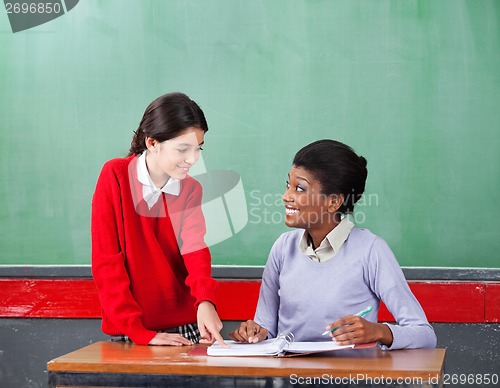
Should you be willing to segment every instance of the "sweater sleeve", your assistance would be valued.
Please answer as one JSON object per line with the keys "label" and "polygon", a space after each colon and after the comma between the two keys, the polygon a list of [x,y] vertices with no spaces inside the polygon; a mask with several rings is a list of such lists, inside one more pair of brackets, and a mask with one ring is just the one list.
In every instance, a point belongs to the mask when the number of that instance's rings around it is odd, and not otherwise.
{"label": "sweater sleeve", "polygon": [[397,324],[387,324],[393,335],[393,342],[390,347],[382,346],[383,349],[422,348],[434,348],[436,345],[436,336],[432,327],[428,322],[424,312],[422,308],[410,289],[402,271],[394,255],[384,240],[377,238],[374,243],[370,252],[369,275],[370,286],[379,299],[383,301],[396,320]]}
{"label": "sweater sleeve", "polygon": [[120,183],[117,175],[109,161],[103,168],[98,180],[92,202],[91,230],[92,250],[92,271],[98,292],[105,319],[122,334],[127,335],[134,343],[147,345],[156,333],[145,328],[142,322],[142,310],[135,300],[130,290],[130,279],[125,265],[123,219],[120,196]]}
{"label": "sweater sleeve", "polygon": [[188,273],[186,280],[186,285],[190,288],[192,296],[195,298],[195,308],[203,301],[208,301],[212,303],[216,306],[216,292],[218,285],[217,281],[211,277],[211,255],[209,250],[205,243],[204,239],[206,232],[205,219],[203,214],[201,205],[202,193],[201,185],[192,179],[193,187],[187,196],[185,206],[182,212],[182,221],[178,244]]}
{"label": "sweater sleeve", "polygon": [[278,314],[280,302],[279,289],[279,279],[280,273],[283,242],[285,235],[282,235],[274,244],[271,250],[263,272],[261,287],[256,311],[254,319],[256,323],[265,328],[269,331],[269,337],[274,338],[278,335]]}

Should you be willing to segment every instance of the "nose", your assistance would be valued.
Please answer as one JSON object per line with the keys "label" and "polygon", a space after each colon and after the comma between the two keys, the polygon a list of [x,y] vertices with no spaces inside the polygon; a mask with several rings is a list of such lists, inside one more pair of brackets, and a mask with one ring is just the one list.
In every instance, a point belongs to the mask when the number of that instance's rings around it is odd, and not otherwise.
{"label": "nose", "polygon": [[293,201],[293,197],[290,193],[290,188],[287,188],[284,193],[282,197],[282,200],[286,203],[291,202]]}
{"label": "nose", "polygon": [[199,157],[199,152],[193,151],[195,152],[190,152],[186,157],[185,162],[190,165],[192,165],[197,162],[197,161]]}

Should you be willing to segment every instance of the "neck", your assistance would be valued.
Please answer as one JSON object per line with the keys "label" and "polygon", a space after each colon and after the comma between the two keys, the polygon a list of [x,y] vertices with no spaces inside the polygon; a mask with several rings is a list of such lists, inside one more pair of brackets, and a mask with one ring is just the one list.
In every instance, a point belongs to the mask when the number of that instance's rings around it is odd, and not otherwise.
{"label": "neck", "polygon": [[170,176],[160,169],[155,162],[154,157],[149,153],[151,152],[146,152],[146,165],[148,172],[155,187],[161,189],[166,184],[170,177]]}
{"label": "neck", "polygon": [[309,229],[307,231],[309,234],[314,249],[318,248],[321,244],[321,243],[326,237],[341,221],[340,216],[337,215],[330,218],[325,222],[319,225],[319,228]]}

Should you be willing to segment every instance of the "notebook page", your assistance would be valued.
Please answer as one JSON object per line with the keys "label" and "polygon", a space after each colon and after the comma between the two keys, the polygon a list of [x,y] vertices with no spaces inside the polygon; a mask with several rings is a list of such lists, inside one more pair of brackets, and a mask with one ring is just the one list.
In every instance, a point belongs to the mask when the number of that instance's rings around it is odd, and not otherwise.
{"label": "notebook page", "polygon": [[319,352],[330,351],[344,349],[349,348],[353,348],[355,345],[339,345],[332,341],[326,341],[322,342],[294,342],[289,345],[287,351],[291,353],[300,353]]}
{"label": "notebook page", "polygon": [[240,343],[230,340],[225,341],[229,347],[227,348],[222,347],[217,341],[207,349],[207,355],[212,356],[256,356],[275,355],[281,352],[286,344],[286,341],[277,341],[274,339],[268,339],[254,344],[246,343]]}

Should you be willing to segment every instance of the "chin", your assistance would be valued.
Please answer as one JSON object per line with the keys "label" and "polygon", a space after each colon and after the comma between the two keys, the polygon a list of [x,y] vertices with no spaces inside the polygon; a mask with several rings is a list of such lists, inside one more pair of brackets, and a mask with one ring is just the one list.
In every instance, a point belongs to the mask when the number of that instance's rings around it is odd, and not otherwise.
{"label": "chin", "polygon": [[173,174],[170,176],[177,180],[181,180],[185,179],[188,175],[188,173],[180,173],[176,174]]}

